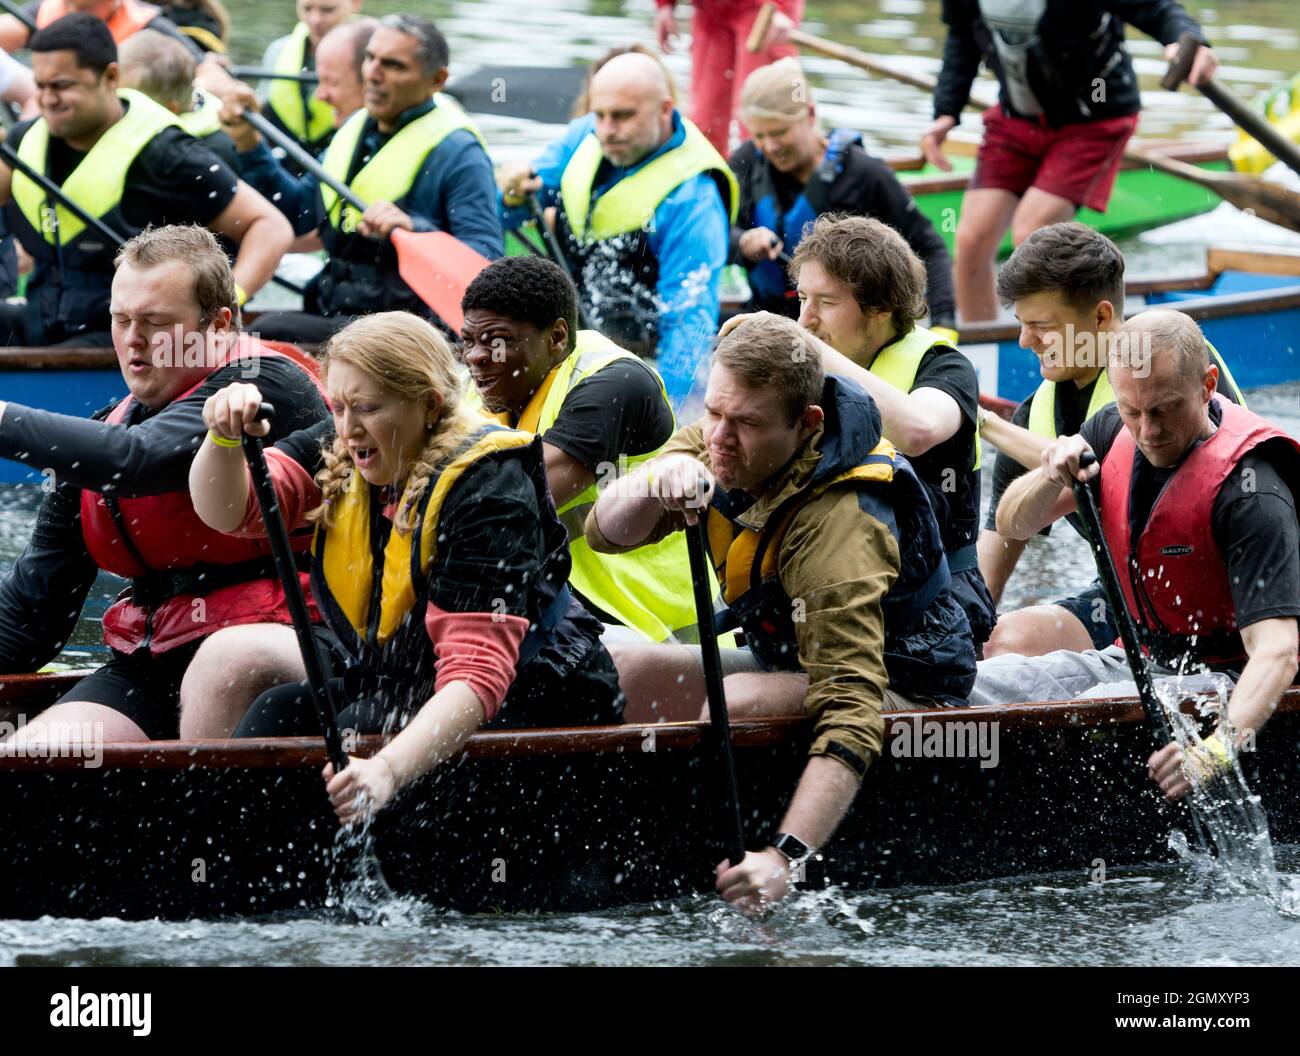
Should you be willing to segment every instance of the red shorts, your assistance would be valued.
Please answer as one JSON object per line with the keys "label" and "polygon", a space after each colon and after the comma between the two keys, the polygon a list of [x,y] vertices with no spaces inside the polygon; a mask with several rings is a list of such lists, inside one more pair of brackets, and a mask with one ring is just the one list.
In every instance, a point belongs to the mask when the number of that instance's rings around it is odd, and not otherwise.
{"label": "red shorts", "polygon": [[1098,212],[1104,213],[1116,179],[1125,146],[1137,126],[1139,115],[1135,114],[1051,128],[1029,120],[1008,116],[996,105],[983,114],[985,131],[969,186],[973,189],[1002,189],[1019,196],[1032,186]]}

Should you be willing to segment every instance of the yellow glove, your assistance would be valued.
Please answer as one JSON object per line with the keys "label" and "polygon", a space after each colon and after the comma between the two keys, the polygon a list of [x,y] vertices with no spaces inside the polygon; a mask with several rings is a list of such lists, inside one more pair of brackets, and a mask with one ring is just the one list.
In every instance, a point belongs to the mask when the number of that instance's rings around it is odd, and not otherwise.
{"label": "yellow glove", "polygon": [[237,296],[237,304],[241,309],[249,299],[249,293],[240,285],[236,283],[235,288]]}
{"label": "yellow glove", "polygon": [[935,334],[955,347],[957,347],[959,342],[959,335],[958,331],[952,328],[940,326],[933,326],[928,328]]}
{"label": "yellow glove", "polygon": [[1232,769],[1232,759],[1228,748],[1222,737],[1221,729],[1217,728],[1212,734],[1197,745],[1189,745],[1185,752],[1183,768],[1188,777],[1196,783],[1201,783]]}

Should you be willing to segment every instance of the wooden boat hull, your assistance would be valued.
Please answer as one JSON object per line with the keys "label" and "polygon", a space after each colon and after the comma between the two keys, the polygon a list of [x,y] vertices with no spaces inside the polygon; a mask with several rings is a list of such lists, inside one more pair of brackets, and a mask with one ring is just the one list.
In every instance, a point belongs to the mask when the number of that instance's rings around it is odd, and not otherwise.
{"label": "wooden boat hull", "polygon": [[[322,791],[323,745],[313,738],[250,742],[166,742],[106,749],[102,767],[88,770],[76,759],[0,759],[0,914],[10,916],[214,918],[318,910],[326,900],[328,864],[336,827]],[[707,892],[722,843],[709,735],[698,723],[478,734],[455,762],[403,794],[374,824],[376,843],[385,873],[398,893],[462,911],[581,910]],[[1046,871],[1107,869],[1169,857],[1166,838],[1183,813],[1164,804],[1144,774],[1151,741],[1134,699],[890,715],[885,753],[869,772],[856,805],[820,861],[809,866],[808,883],[861,888],[949,884]],[[805,758],[806,730],[796,719],[738,722],[736,746],[748,845],[759,846],[770,839]],[[1290,694],[1247,762],[1279,844],[1300,841],[1300,694]],[[986,744],[997,730],[997,765],[985,767],[970,756],[917,757],[916,722],[936,723],[928,744],[961,744],[972,724],[985,724]]]}

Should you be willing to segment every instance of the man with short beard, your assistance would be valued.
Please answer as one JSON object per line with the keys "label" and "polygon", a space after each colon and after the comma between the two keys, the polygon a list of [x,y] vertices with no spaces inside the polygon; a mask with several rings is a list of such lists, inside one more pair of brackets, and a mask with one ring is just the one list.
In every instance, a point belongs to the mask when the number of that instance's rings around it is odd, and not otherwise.
{"label": "man with short beard", "polygon": [[[235,286],[225,254],[207,229],[191,225],[150,229],[124,245],[112,286],[113,341],[129,396],[88,420],[0,402],[0,455],[42,470],[55,485],[42,502],[30,542],[0,583],[0,672],[34,671],[55,657],[73,632],[90,587],[101,569],[130,580],[128,588],[102,617],[103,636],[112,658],[14,736],[49,739],[52,730],[94,724],[109,742],[176,737],[180,681],[204,637],[231,624],[290,621],[267,543],[234,539],[205,527],[189,502],[188,473],[194,453],[207,434],[201,414],[206,398],[233,381],[252,376],[276,410],[271,436],[277,439],[325,418],[326,407],[300,353],[275,351],[239,334]],[[296,542],[306,567],[308,538]]]}
{"label": "man with short beard", "polygon": [[[618,553],[655,543],[707,516],[709,545],[729,609],[723,621],[743,628],[748,648],[722,650],[728,711],[736,715],[806,715],[813,723],[810,758],[772,846],[718,866],[717,886],[727,900],[747,909],[785,897],[791,881],[791,865],[825,844],[854,800],[861,778],[882,747],[885,710],[959,704],[971,687],[975,665],[968,621],[951,592],[940,533],[924,488],[911,467],[881,435],[881,417],[873,400],[853,383],[823,373],[819,347],[797,323],[763,312],[748,317],[717,344],[705,397],[705,417],[675,433],[660,456],[605,488],[586,522],[587,541],[596,552]],[[645,718],[656,701],[660,720],[707,715],[699,650],[677,645],[614,646],[610,650],[629,698],[628,719]]]}

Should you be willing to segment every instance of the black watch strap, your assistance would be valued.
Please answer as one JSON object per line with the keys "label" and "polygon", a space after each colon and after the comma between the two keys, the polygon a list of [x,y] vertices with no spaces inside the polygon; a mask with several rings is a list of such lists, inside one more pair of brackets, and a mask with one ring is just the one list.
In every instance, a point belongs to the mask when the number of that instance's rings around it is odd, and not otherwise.
{"label": "black watch strap", "polygon": [[792,862],[804,860],[814,854],[814,849],[809,847],[798,838],[788,833],[779,833],[771,846]]}

